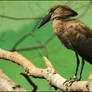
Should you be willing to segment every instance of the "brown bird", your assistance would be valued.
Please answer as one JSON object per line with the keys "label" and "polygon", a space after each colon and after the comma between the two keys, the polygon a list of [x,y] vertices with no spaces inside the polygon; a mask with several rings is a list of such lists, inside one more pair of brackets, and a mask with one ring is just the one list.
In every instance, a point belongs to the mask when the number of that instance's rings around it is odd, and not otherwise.
{"label": "brown bird", "polygon": [[[92,63],[92,30],[90,28],[80,21],[75,19],[70,19],[70,17],[76,16],[78,15],[76,11],[75,11],[69,7],[65,5],[54,5],[56,6],[52,6],[49,10],[48,13],[43,19],[38,28],[39,28],[46,23],[51,19],[53,20],[53,26],[52,24],[54,31],[58,37],[60,41],[64,44],[65,47],[74,51],[76,56],[77,61],[77,65],[74,77],[73,78],[74,81],[82,79],[81,78],[81,77],[85,61],[86,59],[91,65]],[[79,54],[82,58],[82,62],[79,78],[77,78],[77,74],[80,61],[79,58]]]}

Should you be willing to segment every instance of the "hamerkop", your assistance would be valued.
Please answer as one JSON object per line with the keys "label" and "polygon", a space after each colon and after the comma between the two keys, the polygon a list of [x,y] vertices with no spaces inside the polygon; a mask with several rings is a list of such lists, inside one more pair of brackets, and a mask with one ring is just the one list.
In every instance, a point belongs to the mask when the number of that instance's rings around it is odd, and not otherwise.
{"label": "hamerkop", "polygon": [[[85,61],[85,60],[89,62],[91,65],[92,63],[92,29],[91,29],[86,25],[80,21],[69,17],[77,16],[78,15],[77,12],[72,9],[68,6],[64,5],[54,5],[56,6],[52,6],[48,11],[48,13],[43,19],[38,27],[39,28],[49,21],[51,19],[53,20],[53,24],[52,24],[54,31],[58,37],[59,39],[65,47],[74,51],[76,56],[77,61],[77,65],[74,77],[72,78],[74,81],[79,80],[82,78],[82,73]],[[82,60],[81,68],[79,77],[77,79],[77,74],[80,61],[79,59],[79,55],[81,56]]]}

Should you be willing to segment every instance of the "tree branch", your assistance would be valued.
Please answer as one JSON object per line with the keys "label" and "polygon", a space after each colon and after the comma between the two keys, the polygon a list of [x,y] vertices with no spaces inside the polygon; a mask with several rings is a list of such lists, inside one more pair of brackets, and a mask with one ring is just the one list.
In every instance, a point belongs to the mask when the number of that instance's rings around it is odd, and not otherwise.
{"label": "tree branch", "polygon": [[[50,84],[51,85],[54,87],[64,91],[88,91],[89,88],[90,90],[89,86],[90,88],[89,83],[90,85],[89,80],[90,79],[92,82],[92,77],[91,80],[89,76],[89,78],[88,81],[82,81],[74,82],[71,86],[65,85],[62,84],[66,81],[66,79],[59,75],[53,67],[49,60],[45,57],[43,57],[46,65],[47,67],[44,69],[36,67],[35,65],[30,62],[32,61],[29,61],[29,60],[25,58],[21,55],[16,52],[11,52],[1,49],[0,50],[0,58],[3,59],[7,59],[17,63],[21,65],[25,70],[28,74],[30,76],[32,76],[36,78],[36,77],[39,78],[43,78],[47,80],[48,80],[48,81]],[[90,75],[91,77],[92,75],[92,74]]]}
{"label": "tree branch", "polygon": [[15,83],[11,80],[8,78],[9,77],[5,75],[2,71],[1,69],[0,72],[0,91],[27,91],[22,88],[21,87],[21,86]]}

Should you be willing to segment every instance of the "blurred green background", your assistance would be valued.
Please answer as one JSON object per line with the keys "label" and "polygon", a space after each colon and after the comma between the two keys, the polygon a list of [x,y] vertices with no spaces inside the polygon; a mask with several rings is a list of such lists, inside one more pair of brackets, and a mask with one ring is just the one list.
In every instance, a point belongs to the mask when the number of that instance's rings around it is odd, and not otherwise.
{"label": "blurred green background", "polygon": [[[91,28],[92,28],[92,20],[91,22],[92,16],[92,6],[91,8],[92,3],[89,1],[78,1],[74,0],[76,1],[0,1],[0,48],[7,49],[5,50],[10,50],[19,39],[29,32],[33,32],[33,33],[37,39],[41,41],[43,43],[54,33],[52,27],[52,21],[51,21],[42,27],[43,28],[37,29],[36,23],[38,23],[41,21],[38,19],[30,19],[33,18],[39,18],[44,16],[47,14],[49,7],[53,6],[51,5],[61,4],[65,4],[69,6],[79,13],[79,17],[75,17],[77,18],[86,24]],[[68,79],[74,75],[76,66],[76,60],[74,52],[65,48],[60,42],[56,36],[46,45],[46,48],[42,48],[30,50],[22,51],[18,52],[28,59],[34,64],[38,67],[43,68],[45,68],[45,65],[42,56],[46,55],[46,53],[48,53],[48,57],[54,67],[55,67],[56,71],[64,77]],[[19,74],[19,72],[24,72],[24,69],[18,65],[9,61],[4,60],[0,60],[0,69],[1,69],[15,82],[23,87],[24,89],[31,90],[32,87],[29,84],[25,79],[24,77]],[[49,85],[47,80],[35,78],[30,77],[37,86],[38,84],[38,90],[36,91],[54,91],[54,89]],[[38,46],[40,44],[30,35],[21,43],[16,47],[18,48],[22,48],[34,46]],[[92,67],[87,61],[84,67],[82,80],[87,80],[88,76],[89,73],[92,72]],[[36,27],[35,31],[32,31],[35,25],[36,25]],[[25,18],[26,19],[21,19],[21,18]],[[16,17],[17,18],[19,19],[16,20]]]}

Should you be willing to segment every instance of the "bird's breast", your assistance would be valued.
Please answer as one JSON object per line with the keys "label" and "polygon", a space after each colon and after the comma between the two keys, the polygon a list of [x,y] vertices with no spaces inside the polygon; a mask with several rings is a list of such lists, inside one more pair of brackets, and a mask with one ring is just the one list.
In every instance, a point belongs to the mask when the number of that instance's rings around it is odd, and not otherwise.
{"label": "bird's breast", "polygon": [[66,23],[62,22],[64,21],[58,20],[54,20],[53,23],[53,27],[54,31],[62,43],[63,45],[64,43],[65,47],[67,47],[69,49],[73,49],[70,41],[68,37],[68,31],[67,33]]}
{"label": "bird's breast", "polygon": [[62,33],[62,36],[65,31],[64,27],[64,23],[62,21],[58,20],[54,20],[53,23],[53,27],[54,31],[57,35],[61,35]]}

